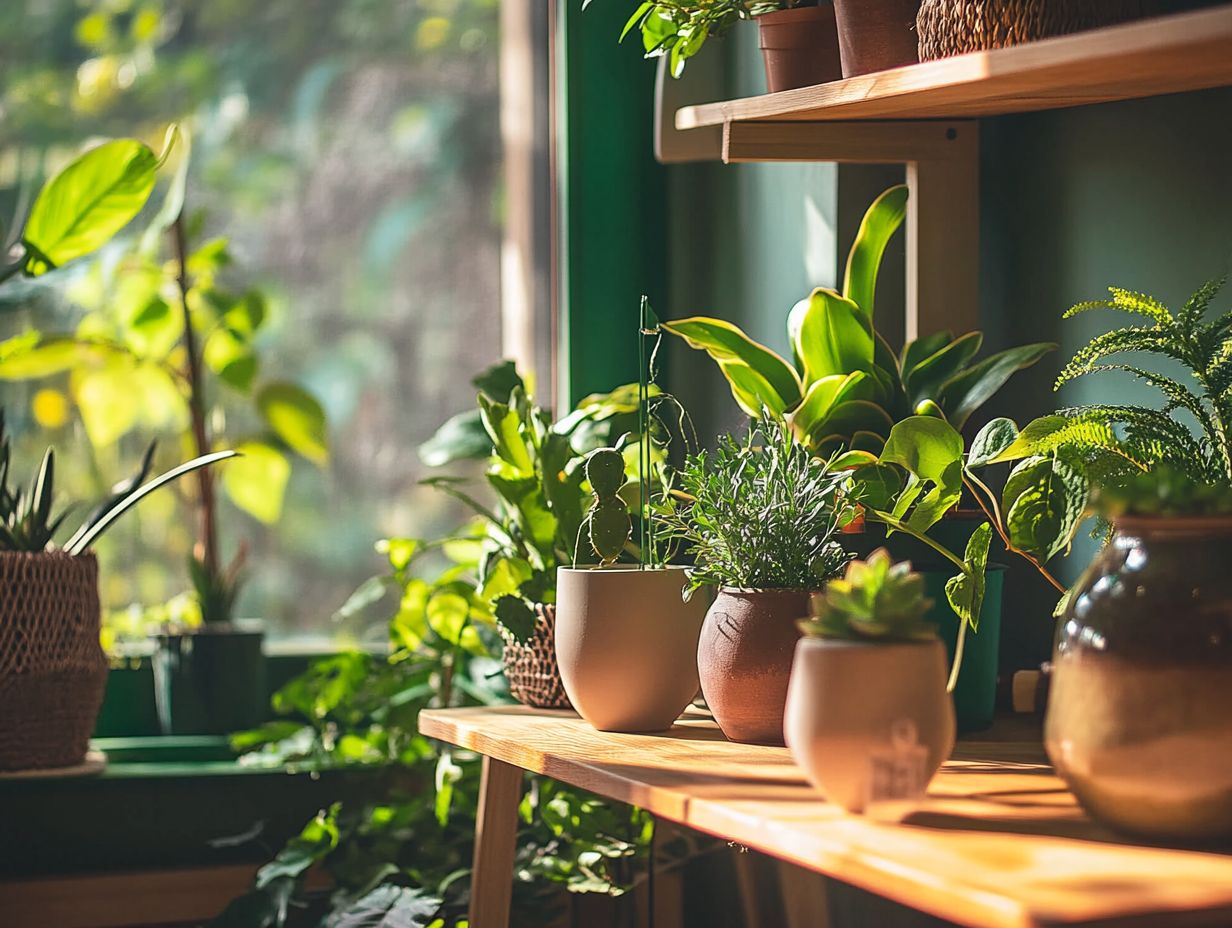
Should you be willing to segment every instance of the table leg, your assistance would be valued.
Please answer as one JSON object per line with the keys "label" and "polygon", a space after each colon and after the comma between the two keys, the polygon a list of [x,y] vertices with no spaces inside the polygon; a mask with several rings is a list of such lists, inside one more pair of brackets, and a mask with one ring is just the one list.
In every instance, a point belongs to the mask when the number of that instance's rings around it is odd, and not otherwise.
{"label": "table leg", "polygon": [[523,769],[486,756],[482,759],[482,774],[477,816],[469,920],[470,928],[506,928],[509,920],[518,817],[517,809],[521,798]]}

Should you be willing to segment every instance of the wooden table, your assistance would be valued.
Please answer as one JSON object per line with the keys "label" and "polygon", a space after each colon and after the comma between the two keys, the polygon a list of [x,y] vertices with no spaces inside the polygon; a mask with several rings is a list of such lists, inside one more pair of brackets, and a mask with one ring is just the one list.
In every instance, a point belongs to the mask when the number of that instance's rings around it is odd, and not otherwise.
{"label": "wooden table", "polygon": [[665,819],[739,843],[935,915],[967,925],[1013,928],[1091,923],[1170,927],[1232,924],[1232,854],[1133,844],[1089,821],[1048,765],[1038,741],[964,741],[933,782],[927,799],[903,823],[885,823],[848,815],[825,802],[805,781],[785,748],[729,744],[708,718],[687,713],[669,733],[642,735],[597,732],[571,712],[509,707],[425,711],[419,716],[421,733],[483,754],[483,777],[476,838],[471,928],[499,928],[507,924],[522,772],[528,770],[644,808]]}

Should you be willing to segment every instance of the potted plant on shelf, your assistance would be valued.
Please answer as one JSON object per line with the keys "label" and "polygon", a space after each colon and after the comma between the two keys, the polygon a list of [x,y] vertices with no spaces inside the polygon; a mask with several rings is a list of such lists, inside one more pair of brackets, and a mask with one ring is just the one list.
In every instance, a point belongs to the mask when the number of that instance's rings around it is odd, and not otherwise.
{"label": "potted plant on shelf", "polygon": [[112,524],[148,494],[188,473],[234,456],[234,451],[221,451],[195,459],[145,483],[154,447],[146,453],[141,471],[92,512],[60,547],[54,541],[73,506],[56,509],[54,451],[48,449],[28,489],[11,487],[11,448],[0,409],[0,705],[0,771],[72,767],[83,763],[101,704],[109,666],[100,644],[100,614],[97,561],[90,547]]}
{"label": "potted plant on shelf", "polygon": [[486,481],[496,498],[492,507],[472,495],[461,477],[433,477],[423,482],[463,502],[482,522],[483,549],[478,578],[481,597],[494,614],[504,642],[502,661],[512,695],[524,704],[545,708],[570,707],[560,676],[555,647],[557,567],[573,563],[588,496],[584,483],[585,454],[637,426],[636,385],[585,398],[572,413],[555,422],[551,413],[535,404],[512,362],[504,361],[479,374],[472,382],[479,392],[476,408],[449,419],[419,451],[426,464],[440,466],[466,459],[486,459]]}
{"label": "potted plant on shelf", "polygon": [[946,656],[935,627],[926,618],[933,604],[925,595],[924,577],[911,571],[910,562],[894,563],[886,549],[879,549],[866,560],[849,563],[844,578],[828,581],[824,590],[811,598],[809,619],[799,623],[804,636],[796,646],[787,700],[784,735],[793,756],[808,778],[830,801],[850,812],[902,815],[924,793],[930,780],[955,745],[955,714],[946,686]]}
{"label": "potted plant on shelf", "polygon": [[916,20],[921,0],[834,0],[843,77],[848,78],[916,63],[920,59],[916,31]]}
{"label": "potted plant on shelf", "polygon": [[[91,443],[110,448],[124,435],[147,424],[151,407],[163,411],[155,424],[178,431],[181,442],[201,456],[214,447],[211,423],[224,422],[223,407],[236,396],[252,406],[249,417],[259,424],[252,433],[232,443],[245,455],[217,485],[209,471],[199,472],[193,504],[199,535],[187,566],[200,611],[199,625],[163,628],[155,638],[154,672],[160,723],[165,733],[223,733],[257,724],[264,716],[267,697],[261,623],[240,621],[234,616],[246,547],[242,543],[229,561],[219,549],[219,487],[239,509],[266,523],[279,519],[293,454],[319,465],[328,462],[328,427],[321,404],[299,384],[261,377],[258,337],[267,318],[267,304],[260,292],[230,293],[219,276],[231,260],[224,238],[190,249],[184,203],[190,146],[184,137],[180,163],[159,210],[143,234],[120,261],[101,265],[96,291],[75,290],[90,312],[72,334],[28,332],[0,344],[0,379],[40,379],[74,371],[69,387]],[[159,240],[170,243],[169,260],[160,260]]]}
{"label": "potted plant on shelf", "polygon": [[793,650],[798,636],[796,621],[807,614],[809,596],[840,571],[849,558],[838,541],[840,529],[856,515],[856,503],[847,493],[851,475],[807,451],[781,419],[768,414],[753,424],[743,440],[722,436],[715,451],[701,451],[689,457],[679,476],[681,504],[671,516],[671,533],[685,543],[696,565],[690,572],[691,587],[714,586],[718,593],[707,613],[696,655],[703,694],[720,728],[731,741],[782,744],[784,708]]}
{"label": "potted plant on shelf", "polygon": [[679,78],[688,59],[699,52],[708,38],[721,36],[739,21],[758,22],[768,90],[774,92],[824,83],[839,79],[842,75],[835,19],[835,4],[827,0],[721,0],[717,2],[700,2],[696,0],[647,0],[638,5],[625,25],[620,37],[622,41],[635,28],[640,29],[646,58],[668,57],[668,73]]}

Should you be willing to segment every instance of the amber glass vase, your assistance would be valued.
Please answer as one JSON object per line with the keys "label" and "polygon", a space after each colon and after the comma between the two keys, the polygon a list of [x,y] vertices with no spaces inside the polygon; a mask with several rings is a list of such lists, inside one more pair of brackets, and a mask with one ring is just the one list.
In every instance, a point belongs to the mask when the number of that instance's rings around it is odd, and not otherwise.
{"label": "amber glass vase", "polygon": [[1120,830],[1166,839],[1220,839],[1232,837],[1232,518],[1159,518],[1121,519],[1112,540],[1080,579],[1058,626],[1046,727],[1046,746],[1056,768],[1092,816]]}

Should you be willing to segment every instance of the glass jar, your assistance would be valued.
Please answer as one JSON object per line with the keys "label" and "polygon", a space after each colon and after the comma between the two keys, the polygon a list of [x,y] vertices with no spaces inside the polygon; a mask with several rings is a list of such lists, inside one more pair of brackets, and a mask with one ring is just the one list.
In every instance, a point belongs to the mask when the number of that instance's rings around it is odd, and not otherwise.
{"label": "glass jar", "polygon": [[1126,518],[1117,523],[1114,537],[1075,586],[1057,630],[1045,738],[1051,761],[1090,815],[1118,829],[1159,838],[1214,839],[1232,835],[1232,517],[1182,518]]}

